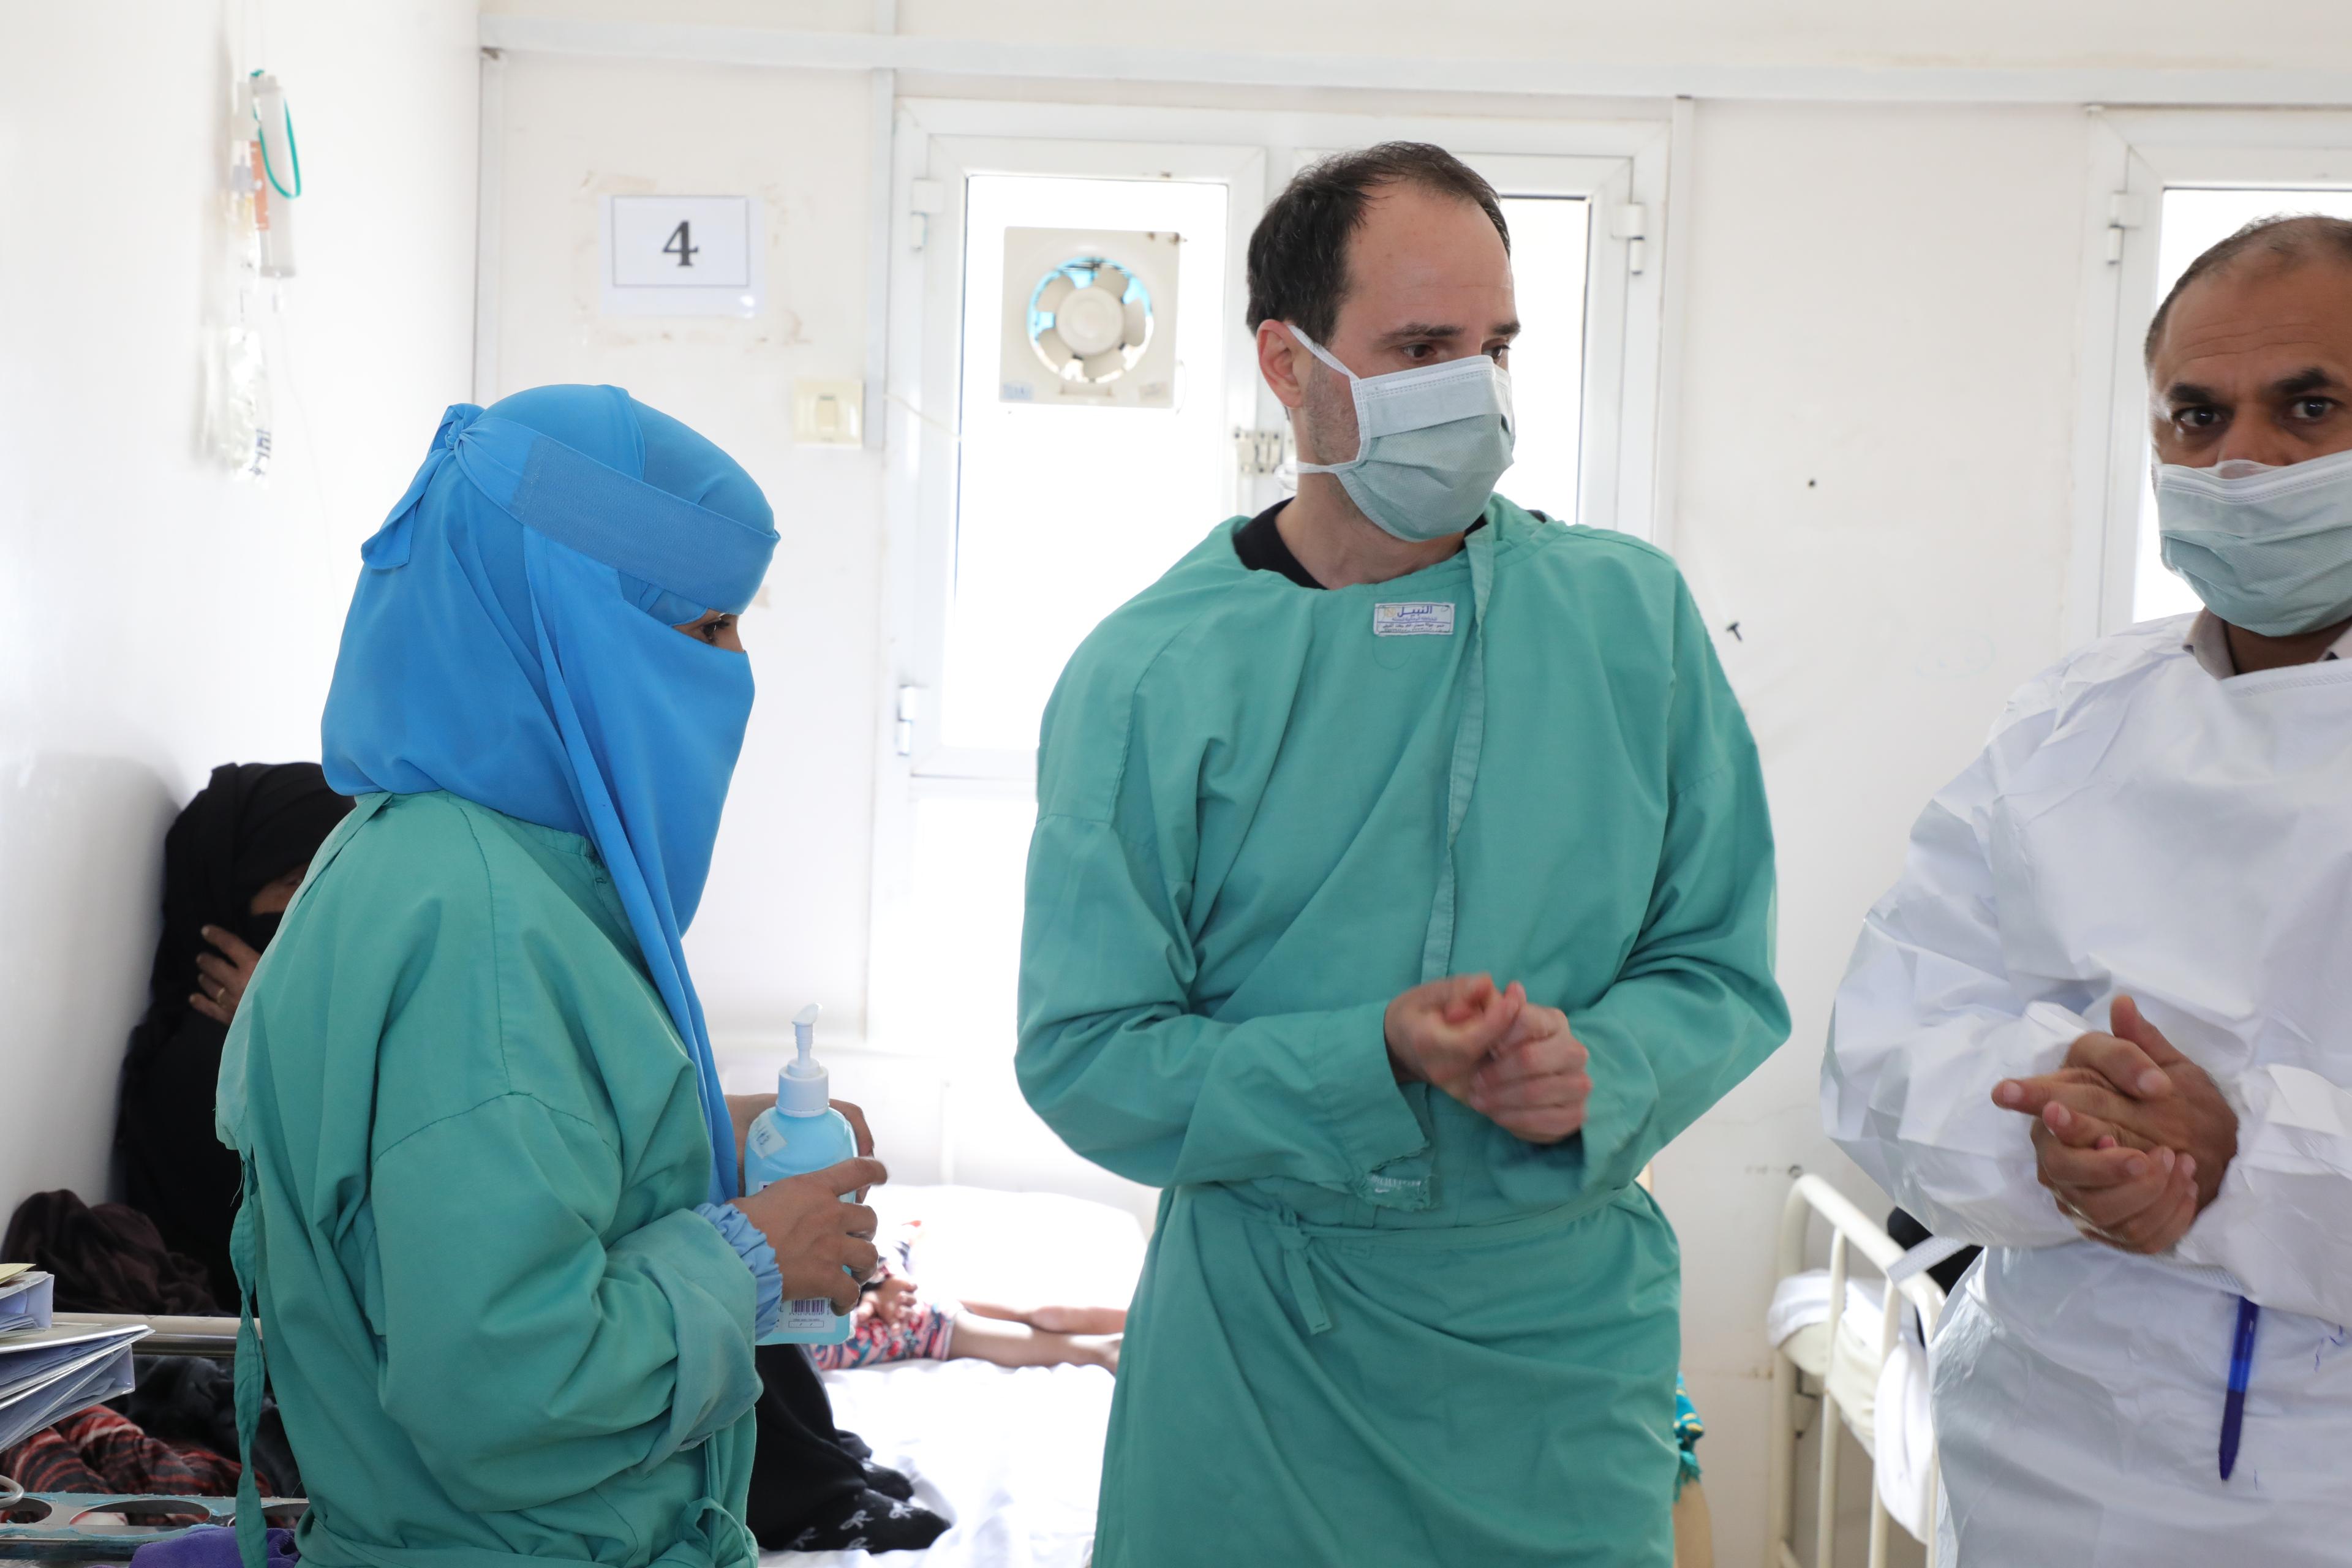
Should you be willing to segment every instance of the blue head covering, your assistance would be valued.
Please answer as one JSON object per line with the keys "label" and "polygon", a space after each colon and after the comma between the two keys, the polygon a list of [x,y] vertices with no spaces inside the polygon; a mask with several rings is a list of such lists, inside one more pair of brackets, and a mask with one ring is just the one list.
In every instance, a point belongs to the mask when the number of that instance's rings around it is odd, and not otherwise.
{"label": "blue head covering", "polygon": [[509,396],[488,408],[452,405],[409,489],[367,545],[323,720],[323,763],[329,784],[344,795],[447,791],[501,813],[591,839],[613,879],[650,975],[695,1063],[712,1144],[711,1201],[738,1193],[733,1131],[679,939],[699,903],[723,804],[753,699],[746,658],[669,629],[713,610],[741,611],[758,589],[777,539],[767,501],[743,469],[707,439],[613,387],[548,386]]}

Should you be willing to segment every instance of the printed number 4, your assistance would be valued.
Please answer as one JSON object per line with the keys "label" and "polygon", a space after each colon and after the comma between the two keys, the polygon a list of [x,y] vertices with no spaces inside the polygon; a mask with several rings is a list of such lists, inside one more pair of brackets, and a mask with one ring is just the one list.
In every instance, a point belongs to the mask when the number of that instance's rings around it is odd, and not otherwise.
{"label": "printed number 4", "polygon": [[681,221],[661,248],[662,254],[674,255],[678,258],[677,265],[682,268],[692,267],[694,257],[700,248],[690,241],[690,221]]}

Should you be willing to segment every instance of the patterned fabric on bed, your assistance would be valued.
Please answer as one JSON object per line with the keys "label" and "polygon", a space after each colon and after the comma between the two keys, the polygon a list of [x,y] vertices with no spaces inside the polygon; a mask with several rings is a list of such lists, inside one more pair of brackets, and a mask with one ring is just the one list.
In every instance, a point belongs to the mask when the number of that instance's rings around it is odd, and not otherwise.
{"label": "patterned fabric on bed", "polygon": [[[926,1300],[919,1292],[901,1310],[896,1322],[885,1321],[877,1308],[877,1296],[870,1290],[860,1301],[852,1337],[839,1344],[810,1346],[811,1358],[820,1371],[835,1371],[917,1359],[947,1360],[957,1312],[957,1303]],[[875,1283],[910,1277],[912,1240],[910,1226],[884,1249]]]}
{"label": "patterned fabric on bed", "polygon": [[152,1436],[121,1414],[101,1405],[40,1430],[0,1456],[0,1469],[29,1491],[224,1496],[234,1495],[240,1468],[235,1461],[195,1445],[173,1446]]}

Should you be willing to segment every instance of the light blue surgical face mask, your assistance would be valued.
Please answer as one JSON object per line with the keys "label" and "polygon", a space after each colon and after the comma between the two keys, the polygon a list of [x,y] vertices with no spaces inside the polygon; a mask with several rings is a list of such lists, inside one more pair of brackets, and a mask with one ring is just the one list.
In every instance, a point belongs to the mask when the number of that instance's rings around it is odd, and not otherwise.
{"label": "light blue surgical face mask", "polygon": [[2187,580],[2213,614],[2231,625],[2261,636],[2287,637],[2352,619],[2352,449],[2279,468],[2232,458],[2208,468],[2160,464],[2154,479],[2164,563]]}
{"label": "light blue surgical face mask", "polygon": [[1513,461],[1514,421],[1508,373],[1490,356],[1479,354],[1370,377],[1359,376],[1297,327],[1285,322],[1286,329],[1313,354],[1349,381],[1360,439],[1356,457],[1343,463],[1297,463],[1297,472],[1334,474],[1360,510],[1377,525],[1399,539],[1420,543],[1465,531],[1481,516],[1499,478]]}

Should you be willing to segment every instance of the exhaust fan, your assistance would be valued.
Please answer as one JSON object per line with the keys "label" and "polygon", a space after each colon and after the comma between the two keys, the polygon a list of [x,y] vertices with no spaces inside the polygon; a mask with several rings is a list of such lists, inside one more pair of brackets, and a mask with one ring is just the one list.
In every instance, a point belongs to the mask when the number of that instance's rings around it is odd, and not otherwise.
{"label": "exhaust fan", "polygon": [[1178,236],[1168,232],[1068,230],[1011,228],[1006,230],[1001,399],[1012,403],[1060,403],[1138,407],[1173,407]]}

